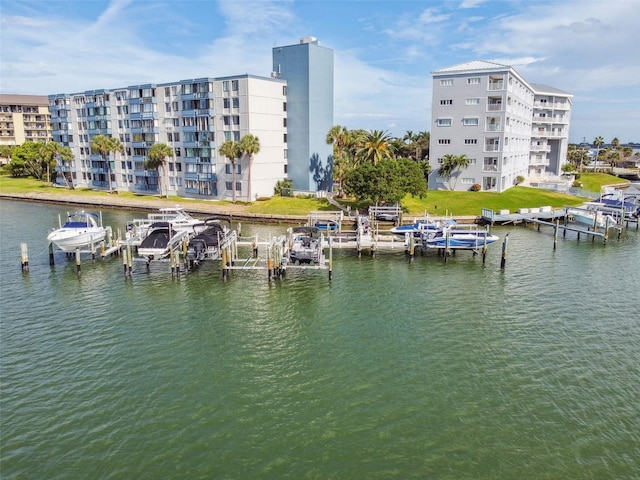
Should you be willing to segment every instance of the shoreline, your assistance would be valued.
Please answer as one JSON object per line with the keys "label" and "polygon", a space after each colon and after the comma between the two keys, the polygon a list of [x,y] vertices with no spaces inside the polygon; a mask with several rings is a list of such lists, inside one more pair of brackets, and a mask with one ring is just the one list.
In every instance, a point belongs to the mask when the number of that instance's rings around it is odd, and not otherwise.
{"label": "shoreline", "polygon": [[36,203],[64,205],[71,205],[79,207],[101,208],[124,209],[134,211],[154,212],[162,208],[180,206],[191,214],[207,215],[229,221],[231,223],[238,221],[250,221],[256,223],[285,223],[304,224],[307,220],[308,216],[294,215],[260,214],[242,212],[242,205],[221,206],[212,204],[183,205],[175,202],[162,199],[146,199],[142,201],[120,198],[116,195],[107,198],[90,196],[81,198],[72,195],[40,193],[8,194],[0,192],[0,200],[26,201]]}
{"label": "shoreline", "polygon": [[[308,215],[260,214],[243,212],[244,207],[240,205],[220,205],[203,203],[183,205],[175,202],[157,198],[150,198],[146,197],[144,201],[139,201],[129,198],[120,198],[116,195],[108,197],[99,197],[93,196],[81,197],[72,195],[41,193],[34,192],[19,194],[9,194],[0,192],[0,200],[26,201],[36,203],[64,205],[72,205],[78,207],[124,209],[134,211],[155,212],[162,208],[180,206],[186,211],[192,214],[206,215],[212,218],[217,218],[233,223],[237,221],[264,224],[288,224],[293,226],[305,225],[308,219]],[[460,223],[478,223],[481,219],[481,215],[452,217]],[[356,220],[354,217],[345,217],[343,222],[347,224],[355,224]],[[406,220],[401,223],[412,223],[416,216],[405,216]],[[380,224],[392,224],[394,223],[381,221]],[[446,217],[433,216],[435,220]]]}

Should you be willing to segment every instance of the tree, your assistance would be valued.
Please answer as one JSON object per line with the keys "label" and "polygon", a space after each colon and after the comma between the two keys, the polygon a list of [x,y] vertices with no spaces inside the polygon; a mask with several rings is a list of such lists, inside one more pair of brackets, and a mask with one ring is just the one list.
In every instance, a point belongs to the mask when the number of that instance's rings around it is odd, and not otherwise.
{"label": "tree", "polygon": [[593,143],[597,150],[596,155],[596,163],[599,159],[600,153],[600,149],[604,144],[604,140],[602,136],[599,136],[594,139]]}
{"label": "tree", "polygon": [[[443,161],[440,168],[439,172],[442,177],[447,178],[447,185],[452,177],[457,170],[459,172],[463,169],[469,167],[471,160],[464,154],[458,155],[448,154],[443,157]],[[459,174],[456,176],[456,180],[452,188],[454,191]]]}
{"label": "tree", "polygon": [[124,153],[124,147],[119,139],[102,135],[97,135],[91,139],[91,149],[99,153],[106,164],[107,168],[107,179],[109,187],[109,193],[112,193],[111,163],[108,157],[110,153],[118,153],[116,152]]}
{"label": "tree", "polygon": [[156,143],[149,149],[148,158],[145,163],[145,168],[152,170],[162,170],[160,175],[159,190],[160,197],[163,197],[163,183],[164,185],[164,190],[166,194],[166,198],[169,198],[168,186],[166,181],[167,169],[167,163],[166,161],[168,157],[173,157],[173,150],[169,145],[162,143]]}
{"label": "tree", "polygon": [[[569,161],[575,168],[578,172],[582,172],[582,166],[589,163],[589,159],[586,149],[579,147],[574,144],[569,144],[568,148],[567,157]],[[562,170],[566,171],[563,166]]]}
{"label": "tree", "polygon": [[391,158],[393,154],[393,150],[391,144],[391,135],[386,131],[373,130],[367,133],[366,133],[358,150],[358,154],[366,161],[376,164],[381,160]]}
{"label": "tree", "polygon": [[247,200],[251,202],[251,177],[252,161],[253,155],[259,153],[260,149],[260,143],[259,138],[251,134],[247,134],[241,138],[240,142],[240,146],[243,153],[248,155],[248,187]]}
{"label": "tree", "polygon": [[408,194],[422,196],[427,193],[426,182],[419,164],[409,159],[383,159],[376,164],[365,162],[347,173],[344,182],[345,191],[349,194],[355,196],[358,201],[369,201],[373,203],[398,203]]}
{"label": "tree", "polygon": [[220,146],[219,151],[220,154],[226,157],[230,160],[232,167],[232,202],[235,203],[236,201],[236,160],[242,156],[242,148],[239,142],[232,140],[227,140]]}

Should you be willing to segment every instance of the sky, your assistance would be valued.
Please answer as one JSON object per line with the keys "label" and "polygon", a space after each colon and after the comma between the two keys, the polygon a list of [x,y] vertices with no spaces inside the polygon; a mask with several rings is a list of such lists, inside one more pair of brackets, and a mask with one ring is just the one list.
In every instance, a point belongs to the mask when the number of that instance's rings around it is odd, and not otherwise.
{"label": "sky", "polygon": [[350,129],[383,130],[397,137],[431,129],[432,70],[475,60],[485,60],[512,66],[529,82],[544,84],[574,94],[569,142],[577,143],[600,136],[608,143],[616,136],[622,143],[640,141],[640,0],[463,0],[441,1],[409,0],[193,0],[189,1],[117,0],[35,1],[25,0],[0,1],[0,93],[43,95],[178,81],[184,79],[248,74],[269,77],[272,47],[297,44],[302,37],[315,36],[321,45],[334,50],[334,123]]}

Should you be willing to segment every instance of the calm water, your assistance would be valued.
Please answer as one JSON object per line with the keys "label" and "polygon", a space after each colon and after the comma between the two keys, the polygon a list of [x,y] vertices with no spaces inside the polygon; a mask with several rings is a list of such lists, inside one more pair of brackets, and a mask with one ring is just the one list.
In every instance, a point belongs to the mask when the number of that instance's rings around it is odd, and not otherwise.
{"label": "calm water", "polygon": [[[176,279],[171,278],[168,264],[134,265],[133,279],[123,278],[121,259],[83,263],[82,278],[76,276],[74,263],[57,253],[55,267],[49,267],[46,234],[66,208],[5,201],[0,202],[1,329],[0,334],[1,475],[3,479],[197,479],[314,478],[359,479],[623,479],[640,478],[640,232],[631,230],[607,244],[561,237],[555,252],[551,230],[518,227],[493,229],[501,238],[509,231],[509,252],[505,271],[500,271],[500,244],[490,246],[485,268],[480,258],[461,251],[446,264],[433,253],[409,262],[401,251],[359,258],[351,251],[334,252],[333,280],[329,283],[326,272],[290,272],[285,280],[268,282],[265,272],[235,272],[223,283],[217,263]],[[104,211],[105,224],[120,228],[139,213]],[[29,243],[31,273],[20,273],[20,241]],[[283,228],[243,225],[243,234],[280,232]]]}

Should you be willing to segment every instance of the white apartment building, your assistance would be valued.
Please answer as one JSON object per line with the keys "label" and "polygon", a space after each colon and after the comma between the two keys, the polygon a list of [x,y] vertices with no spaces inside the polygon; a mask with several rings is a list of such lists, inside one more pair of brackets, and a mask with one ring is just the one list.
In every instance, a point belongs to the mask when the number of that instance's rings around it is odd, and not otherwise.
{"label": "white apartment building", "polygon": [[[501,192],[516,184],[518,178],[557,176],[566,160],[572,95],[543,85],[530,84],[510,66],[484,61],[474,61],[433,71],[432,119],[430,141],[430,163],[433,171],[429,181],[429,189],[469,190],[476,183],[484,190]],[[464,153],[470,162],[468,167],[454,172],[451,176],[443,176],[438,173],[444,157],[449,154],[457,156]]]}
{"label": "white apartment building", "polygon": [[[237,200],[253,200],[259,197],[272,195],[276,182],[287,177],[286,120],[286,80],[239,74],[231,77],[191,79],[156,85],[151,84],[49,96],[53,140],[73,149],[74,161],[60,166],[59,170],[75,186],[99,189],[154,194],[159,192],[159,172],[144,168],[150,147],[156,143],[165,143],[173,148],[174,156],[168,159],[163,192],[184,197],[226,200],[233,198],[233,189]],[[235,163],[235,185],[232,162],[219,154],[218,149],[226,140],[238,141],[249,132],[260,140],[260,152],[252,157],[251,168],[246,154]],[[91,140],[97,135],[113,136],[122,142],[125,153],[109,154],[109,166],[99,154],[91,152]]]}

